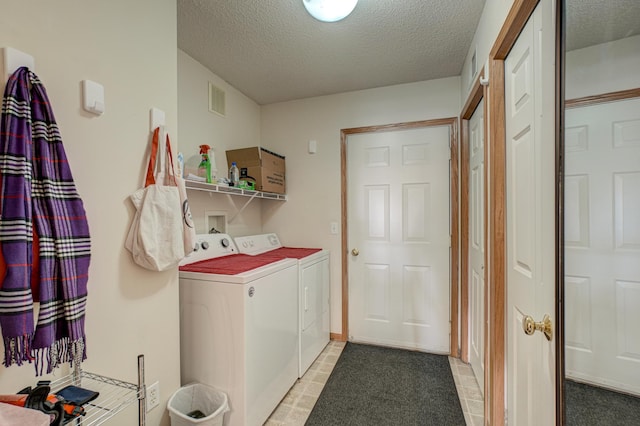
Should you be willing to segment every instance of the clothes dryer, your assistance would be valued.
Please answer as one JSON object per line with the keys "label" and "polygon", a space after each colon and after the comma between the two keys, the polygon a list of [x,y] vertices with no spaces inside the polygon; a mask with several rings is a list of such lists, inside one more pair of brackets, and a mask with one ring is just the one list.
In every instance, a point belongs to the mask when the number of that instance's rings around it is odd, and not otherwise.
{"label": "clothes dryer", "polygon": [[288,258],[297,260],[298,266],[299,369],[298,374],[301,378],[307,370],[329,342],[330,334],[330,274],[329,263],[330,253],[327,249],[311,248],[300,248],[284,247],[275,233],[264,234],[242,237],[236,237],[235,241],[240,253],[246,254],[259,258],[284,259]]}
{"label": "clothes dryer", "polygon": [[293,385],[298,377],[299,362],[297,296],[298,262],[291,259],[258,258],[239,253],[232,239],[226,234],[198,234],[198,250],[181,262],[179,276],[180,298],[181,384],[196,382],[207,384],[227,393],[231,410],[225,417],[225,426],[262,425]]}

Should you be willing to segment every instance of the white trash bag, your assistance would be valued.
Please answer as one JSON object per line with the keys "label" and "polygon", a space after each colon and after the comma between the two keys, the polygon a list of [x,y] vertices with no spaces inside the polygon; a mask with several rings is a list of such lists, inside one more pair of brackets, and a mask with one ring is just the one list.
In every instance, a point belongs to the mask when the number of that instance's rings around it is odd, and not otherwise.
{"label": "white trash bag", "polygon": [[224,415],[229,409],[228,401],[226,393],[209,386],[198,383],[194,383],[182,387],[176,391],[168,401],[168,407],[172,426],[187,426],[191,425],[208,426],[221,426],[223,423]]}

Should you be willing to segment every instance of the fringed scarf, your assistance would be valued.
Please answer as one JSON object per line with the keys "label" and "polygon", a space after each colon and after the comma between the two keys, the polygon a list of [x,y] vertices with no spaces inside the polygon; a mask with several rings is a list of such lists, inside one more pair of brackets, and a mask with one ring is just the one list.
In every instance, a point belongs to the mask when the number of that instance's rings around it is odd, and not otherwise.
{"label": "fringed scarf", "polygon": [[[90,236],[84,207],[75,187],[58,128],[45,89],[36,75],[24,67],[14,72],[7,84],[3,100],[0,130],[0,246],[6,270],[0,289],[0,322],[5,348],[4,366],[35,361],[36,375],[41,375],[45,361],[47,374],[63,362],[80,363],[86,358],[84,323],[90,253]],[[38,242],[36,268],[40,273],[34,278],[39,289],[40,307],[36,326],[34,330],[34,296],[31,289],[33,266],[34,233]]]}

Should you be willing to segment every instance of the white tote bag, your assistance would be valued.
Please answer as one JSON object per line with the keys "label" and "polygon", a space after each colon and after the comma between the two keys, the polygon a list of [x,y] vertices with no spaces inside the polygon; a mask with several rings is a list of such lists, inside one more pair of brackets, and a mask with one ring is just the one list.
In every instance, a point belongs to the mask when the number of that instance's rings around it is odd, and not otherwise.
{"label": "white tote bag", "polygon": [[[158,150],[159,127],[154,131],[150,158],[144,188],[138,190],[130,197],[137,210],[130,228],[125,245],[132,253],[134,261],[139,265],[147,269],[157,271],[163,271],[176,267],[185,255],[184,245],[182,212],[179,192],[174,180],[172,185],[164,185],[163,172],[154,175]],[[164,149],[160,151],[162,156]]]}
{"label": "white tote bag", "polygon": [[185,182],[183,178],[175,174],[175,170],[169,137],[167,133],[166,140],[166,151],[168,159],[167,167],[166,167],[169,181],[177,186],[180,198],[180,202],[182,218],[184,251],[186,255],[190,254],[191,252],[195,251],[196,239],[195,225],[194,225],[186,190]]}

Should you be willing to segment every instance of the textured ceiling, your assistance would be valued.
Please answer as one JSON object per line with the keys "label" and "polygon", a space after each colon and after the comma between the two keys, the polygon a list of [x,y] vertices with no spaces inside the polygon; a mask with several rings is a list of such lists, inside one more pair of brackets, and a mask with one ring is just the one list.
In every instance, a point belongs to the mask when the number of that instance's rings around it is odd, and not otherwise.
{"label": "textured ceiling", "polygon": [[[353,13],[343,21],[335,23],[320,23],[308,15],[301,0],[178,0],[178,47],[223,79],[259,104],[267,104],[282,101],[459,75],[481,13],[485,0],[360,0]],[[567,18],[567,51],[640,34],[640,0],[566,0]]]}
{"label": "textured ceiling", "polygon": [[569,51],[640,34],[640,0],[566,0],[566,27],[566,47]]}
{"label": "textured ceiling", "polygon": [[344,20],[336,23],[321,23],[308,15],[301,0],[178,0],[178,47],[259,104],[267,104],[282,101],[459,75],[483,7],[485,0],[360,0],[353,13]]}

